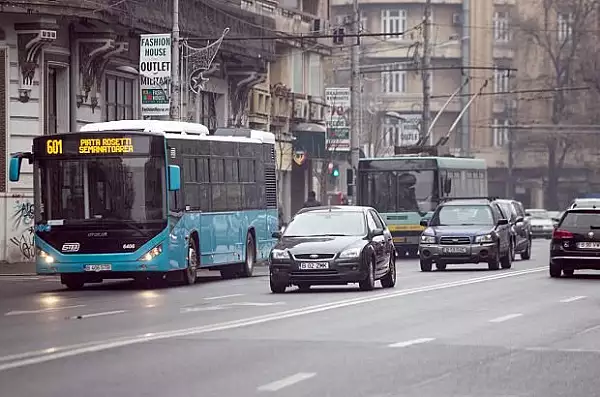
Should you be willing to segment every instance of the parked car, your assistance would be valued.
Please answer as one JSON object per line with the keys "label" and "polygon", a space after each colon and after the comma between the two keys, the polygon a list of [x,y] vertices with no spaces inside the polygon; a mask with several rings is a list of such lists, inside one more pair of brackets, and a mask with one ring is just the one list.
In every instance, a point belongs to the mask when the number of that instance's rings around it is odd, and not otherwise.
{"label": "parked car", "polygon": [[575,208],[566,211],[553,233],[550,248],[550,256],[549,271],[551,277],[560,277],[562,274],[566,276],[572,276],[576,270],[587,269],[600,270],[600,209],[580,208]]}
{"label": "parked car", "polygon": [[515,200],[502,199],[498,199],[493,201],[498,204],[505,218],[509,220],[509,224],[511,228],[511,237],[513,246],[512,251],[512,260],[514,261],[516,254],[520,254],[522,260],[527,260],[531,258],[532,241],[531,226],[529,220],[525,219],[525,212],[522,203]]}
{"label": "parked car", "polygon": [[531,232],[533,238],[545,238],[550,239],[556,223],[554,219],[558,219],[558,212],[552,216],[552,214],[544,209],[526,209],[526,218],[528,218],[531,226]]}
{"label": "parked car", "polygon": [[333,285],[359,283],[360,290],[372,290],[379,279],[383,288],[393,288],[396,282],[395,251],[390,231],[376,210],[370,207],[352,206],[339,206],[306,208],[299,211],[290,222],[283,232],[275,232],[272,237],[280,239],[271,252],[269,260],[270,274],[270,288],[273,293],[283,293],[288,286],[296,285],[302,290],[308,290],[313,285]]}
{"label": "parked car", "polygon": [[501,211],[499,205],[492,200],[484,199],[469,199],[467,200],[451,200],[439,205],[430,220],[422,220],[421,225],[426,227],[421,236],[419,251],[421,271],[426,272],[431,271],[434,262],[438,270],[444,270],[448,264],[487,263],[490,270],[497,270],[501,267],[507,269],[512,267],[511,227]]}

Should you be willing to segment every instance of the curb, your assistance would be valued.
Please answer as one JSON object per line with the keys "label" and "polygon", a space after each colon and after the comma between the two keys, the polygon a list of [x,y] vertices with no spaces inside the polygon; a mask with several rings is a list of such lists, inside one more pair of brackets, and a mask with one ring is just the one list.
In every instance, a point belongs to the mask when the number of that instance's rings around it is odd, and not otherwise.
{"label": "curb", "polygon": [[0,273],[0,278],[3,277],[23,277],[38,276],[37,273]]}

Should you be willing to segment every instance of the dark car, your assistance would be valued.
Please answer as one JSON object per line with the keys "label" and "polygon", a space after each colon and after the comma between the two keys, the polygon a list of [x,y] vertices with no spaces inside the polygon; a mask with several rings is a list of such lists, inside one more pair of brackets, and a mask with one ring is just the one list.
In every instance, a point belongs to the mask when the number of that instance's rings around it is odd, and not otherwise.
{"label": "dark car", "polygon": [[529,260],[531,257],[532,239],[531,226],[527,218],[525,220],[525,212],[521,203],[515,200],[502,199],[498,199],[493,202],[499,204],[501,210],[504,218],[508,219],[511,228],[512,258],[514,262],[516,254],[520,254],[522,260]]}
{"label": "dark car", "polygon": [[396,278],[395,260],[396,256],[391,234],[377,211],[369,207],[351,206],[307,207],[296,214],[283,233],[277,232],[272,236],[280,239],[270,254],[270,286],[273,293],[283,293],[288,286],[296,285],[302,290],[307,290],[313,285],[341,285],[358,282],[361,290],[373,290],[376,280],[380,280],[383,288],[391,288],[395,286]]}
{"label": "dark car", "polygon": [[431,271],[434,262],[438,270],[444,270],[448,264],[458,264],[487,262],[490,270],[496,270],[500,267],[507,269],[512,267],[512,253],[511,234],[509,222],[503,215],[498,205],[490,200],[480,199],[470,200],[452,200],[438,206],[430,221],[423,220],[421,224],[427,227],[422,234],[419,247],[420,265],[422,271]]}
{"label": "dark car", "polygon": [[568,209],[563,215],[553,233],[550,248],[550,260],[549,269],[551,277],[560,277],[562,273],[566,276],[572,276],[575,270],[587,269],[600,270],[600,209],[589,209]]}

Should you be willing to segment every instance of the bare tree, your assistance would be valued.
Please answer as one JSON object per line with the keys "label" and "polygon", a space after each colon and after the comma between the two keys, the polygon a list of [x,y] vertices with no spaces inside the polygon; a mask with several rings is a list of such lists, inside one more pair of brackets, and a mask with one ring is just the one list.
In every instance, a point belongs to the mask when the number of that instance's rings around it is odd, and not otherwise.
{"label": "bare tree", "polygon": [[[520,117],[533,118],[529,123],[550,124],[556,126],[575,124],[585,122],[585,110],[578,100],[579,93],[568,89],[582,82],[580,71],[581,59],[585,57],[585,49],[586,35],[590,28],[595,26],[598,0],[530,0],[527,8],[534,10],[532,14],[518,18],[518,28],[517,34],[522,37],[519,41],[526,57],[523,63],[536,72],[527,79],[520,79],[520,88],[529,84],[532,89],[552,90],[547,97],[547,101],[528,101],[524,103],[542,105],[536,109],[535,105],[519,109]],[[559,208],[558,191],[559,179],[568,155],[577,148],[577,140],[571,138],[566,130],[555,128],[540,134],[518,134],[522,137],[516,145],[522,148],[531,145],[544,147],[547,151],[547,176],[546,205],[550,208]]]}

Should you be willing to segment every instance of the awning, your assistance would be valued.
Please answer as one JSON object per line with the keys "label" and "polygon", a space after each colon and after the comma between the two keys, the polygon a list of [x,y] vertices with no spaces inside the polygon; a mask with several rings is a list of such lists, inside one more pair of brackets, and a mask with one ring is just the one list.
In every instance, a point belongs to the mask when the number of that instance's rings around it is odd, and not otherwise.
{"label": "awning", "polygon": [[295,137],[294,144],[294,151],[304,151],[309,159],[312,158],[326,158],[325,139],[326,127],[322,125],[314,123],[299,123],[293,125],[291,129],[292,133]]}

